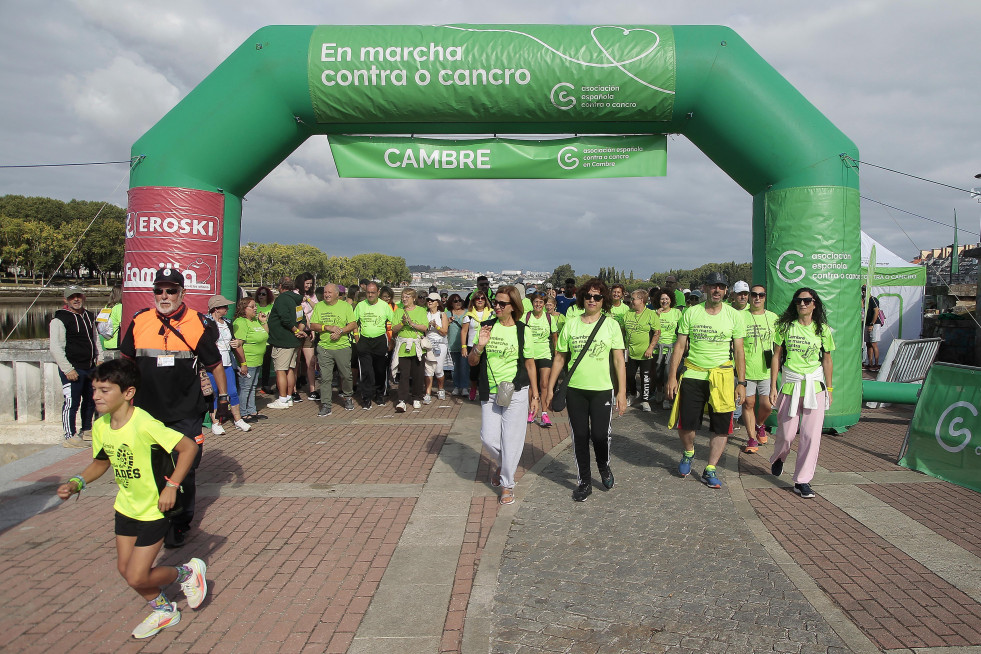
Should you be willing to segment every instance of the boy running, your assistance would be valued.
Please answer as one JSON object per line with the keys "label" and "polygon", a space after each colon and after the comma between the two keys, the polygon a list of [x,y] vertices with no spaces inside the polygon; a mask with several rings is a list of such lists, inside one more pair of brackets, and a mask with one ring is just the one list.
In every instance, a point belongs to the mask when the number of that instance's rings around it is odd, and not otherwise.
{"label": "boy running", "polygon": [[[180,567],[153,566],[171,521],[163,514],[175,506],[179,489],[199,449],[194,441],[166,427],[143,410],[131,404],[140,382],[140,372],[132,361],[121,359],[105,362],[97,368],[92,378],[95,408],[103,415],[92,426],[94,460],[82,472],[58,487],[57,495],[63,500],[81,492],[87,484],[99,478],[112,466],[119,489],[115,501],[115,527],[118,570],[130,586],[148,602],[153,613],[131,632],[135,638],[147,638],[181,621],[177,605],[165,596],[160,588],[176,581],[180,584],[190,608],[199,607],[207,595],[206,564],[196,557]],[[169,478],[155,464],[160,457],[153,456],[153,450],[178,453],[175,468]]]}

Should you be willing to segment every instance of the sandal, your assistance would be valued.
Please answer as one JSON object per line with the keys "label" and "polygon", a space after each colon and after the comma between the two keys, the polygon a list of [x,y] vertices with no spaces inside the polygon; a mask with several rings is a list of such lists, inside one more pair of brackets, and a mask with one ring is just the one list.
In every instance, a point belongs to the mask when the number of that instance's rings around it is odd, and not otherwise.
{"label": "sandal", "polygon": [[499,466],[494,473],[492,478],[491,483],[493,487],[501,487],[501,474],[500,476],[501,469]]}
{"label": "sandal", "polygon": [[513,504],[515,500],[513,488],[503,488],[499,501],[501,505],[508,505]]}

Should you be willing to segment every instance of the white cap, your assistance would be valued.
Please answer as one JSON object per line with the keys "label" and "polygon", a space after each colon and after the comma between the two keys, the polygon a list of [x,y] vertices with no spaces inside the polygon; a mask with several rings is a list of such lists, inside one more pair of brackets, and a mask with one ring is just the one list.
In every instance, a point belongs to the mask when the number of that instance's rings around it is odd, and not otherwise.
{"label": "white cap", "polygon": [[749,292],[750,288],[747,282],[741,280],[736,282],[733,288],[733,292],[736,293]]}

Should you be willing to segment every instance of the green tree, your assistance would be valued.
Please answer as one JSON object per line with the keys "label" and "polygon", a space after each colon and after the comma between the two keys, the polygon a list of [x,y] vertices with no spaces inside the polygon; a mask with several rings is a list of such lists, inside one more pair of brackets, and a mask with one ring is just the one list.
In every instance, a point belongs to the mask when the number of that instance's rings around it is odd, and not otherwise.
{"label": "green tree", "polygon": [[27,222],[21,219],[13,218],[0,214],[0,262],[5,270],[14,272],[15,284],[19,284],[20,269],[25,266],[29,249],[27,229]]}
{"label": "green tree", "polygon": [[576,276],[575,272],[571,265],[572,264],[565,263],[555,268],[551,276],[545,281],[553,284],[557,288],[561,288],[564,284],[565,279],[570,278],[575,278]]}

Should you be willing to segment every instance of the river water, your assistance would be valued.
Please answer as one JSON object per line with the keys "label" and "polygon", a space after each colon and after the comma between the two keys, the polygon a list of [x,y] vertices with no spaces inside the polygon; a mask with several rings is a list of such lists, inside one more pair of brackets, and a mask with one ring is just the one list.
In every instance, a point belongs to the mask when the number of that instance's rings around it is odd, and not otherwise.
{"label": "river water", "polygon": [[[48,326],[56,311],[64,305],[63,299],[56,297],[40,297],[32,305],[33,297],[0,297],[0,341],[7,340],[40,339],[49,338]],[[96,314],[104,305],[107,297],[91,296],[86,298],[85,308]]]}

